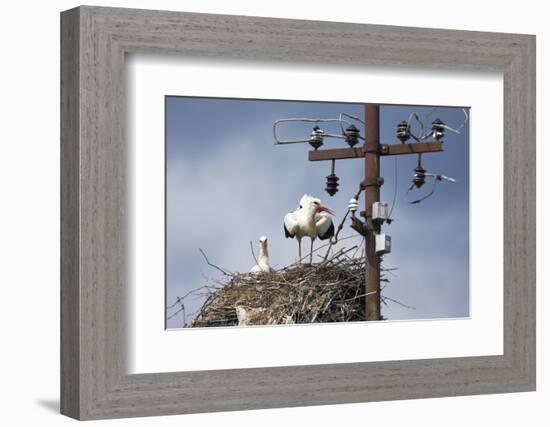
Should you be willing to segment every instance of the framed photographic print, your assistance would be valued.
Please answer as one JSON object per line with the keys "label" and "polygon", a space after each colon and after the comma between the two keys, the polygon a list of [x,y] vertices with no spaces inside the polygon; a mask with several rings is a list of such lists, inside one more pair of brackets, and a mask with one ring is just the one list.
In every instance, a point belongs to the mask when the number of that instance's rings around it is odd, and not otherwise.
{"label": "framed photographic print", "polygon": [[62,413],[80,420],[189,413],[535,390],[535,40],[533,36],[83,6],[61,13],[62,56],[61,143],[62,178],[61,389]]}

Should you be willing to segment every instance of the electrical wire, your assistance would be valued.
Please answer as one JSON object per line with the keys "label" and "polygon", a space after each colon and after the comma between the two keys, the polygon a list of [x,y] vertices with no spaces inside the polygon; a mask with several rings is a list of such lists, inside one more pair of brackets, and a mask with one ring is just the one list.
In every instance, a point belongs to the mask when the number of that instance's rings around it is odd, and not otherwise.
{"label": "electrical wire", "polygon": [[398,190],[398,183],[397,185],[398,177],[398,156],[394,156],[394,191],[393,198],[390,210],[388,214],[388,224],[392,221],[391,216],[396,202]]}
{"label": "electrical wire", "polygon": [[[418,142],[423,141],[431,137],[434,137],[434,132],[433,128],[426,130],[424,123],[420,118],[419,114],[413,111],[410,114],[406,122],[407,126],[407,131],[409,136]],[[466,124],[469,119],[468,113],[465,108],[462,108],[462,111],[465,117],[462,123],[458,127],[454,128],[441,122],[440,126],[445,129],[456,134],[460,134],[461,131]],[[420,126],[420,132],[419,136],[415,135],[411,130],[413,120],[417,122]],[[424,120],[428,119],[432,114],[441,107],[434,107],[425,117],[424,115]]]}
{"label": "electrical wire", "polygon": [[[343,227],[346,220],[351,210],[349,206],[342,220],[338,226],[335,235],[331,237],[330,241],[330,245],[334,245],[338,243],[338,236]],[[361,185],[359,189],[357,192],[354,196],[353,199],[358,200],[363,189]]]}
{"label": "electrical wire", "polygon": [[[424,176],[433,179],[433,184],[430,192],[418,199],[408,203],[413,204],[417,204],[421,202],[434,194],[436,190],[437,183],[444,180],[449,182],[456,183],[456,179],[444,175],[440,175],[426,172],[425,171]],[[415,186],[414,181],[410,186],[406,193],[405,198],[408,202],[408,196],[411,190],[413,190]]]}
{"label": "electrical wire", "polygon": [[[462,123],[458,127],[454,128],[445,124],[440,125],[445,129],[456,134],[460,134],[462,129],[466,124],[469,119],[469,116],[465,108],[461,108],[462,111],[465,117]],[[424,140],[432,136],[433,132],[431,129],[426,133],[424,135],[424,131],[421,132],[420,140]],[[436,111],[441,107],[435,107],[426,115],[426,119]]]}
{"label": "electrical wire", "polygon": [[360,122],[361,124],[365,125],[365,121],[356,116],[350,115],[352,114],[344,113],[340,113],[340,115],[339,116],[341,121],[346,121],[340,118],[343,116],[344,116],[356,121]]}
{"label": "electrical wire", "polygon": [[[309,139],[287,140],[282,140],[277,137],[277,126],[282,123],[289,122],[317,123],[338,122],[343,121],[351,125],[351,123],[339,118],[335,119],[309,118],[288,118],[284,119],[280,119],[275,121],[273,125],[273,136],[275,140],[276,145],[290,144],[301,143],[306,143],[310,141]],[[346,139],[344,135],[339,135],[327,133],[323,133],[323,137],[342,139]]]}
{"label": "electrical wire", "polygon": [[[417,204],[428,198],[432,195],[434,194],[438,180],[437,179],[433,179],[433,184],[430,192],[418,199],[408,202],[411,204]],[[405,198],[407,202],[408,200],[408,196],[411,190],[415,187],[414,182],[409,188],[406,193]]]}
{"label": "electrical wire", "polygon": [[465,116],[465,118],[464,120],[456,129],[451,127],[447,125],[443,125],[444,128],[454,133],[459,134],[469,119],[468,113],[467,112],[465,108],[462,109],[462,110]]}
{"label": "electrical wire", "polygon": [[[412,112],[409,116],[408,120],[407,121],[407,127],[409,134],[412,138],[418,142],[422,141],[422,135],[424,134],[424,130],[425,128],[424,123],[420,120],[419,116],[416,112]],[[411,131],[411,123],[413,118],[420,124],[421,128],[420,137],[415,136]]]}
{"label": "electrical wire", "polygon": [[[364,121],[358,117],[345,113],[339,113],[339,118],[330,118],[326,119],[322,118],[289,118],[276,120],[273,125],[273,136],[275,140],[275,144],[279,145],[301,143],[306,143],[310,142],[310,139],[282,140],[277,136],[277,127],[282,123],[291,122],[314,123],[332,123],[337,122],[340,126],[341,134],[323,133],[322,137],[341,139],[346,139],[344,125],[349,126],[353,124],[349,121],[344,119],[343,117],[353,120],[365,125]],[[365,138],[359,134],[357,137],[361,140],[365,141]]]}
{"label": "electrical wire", "polygon": [[[360,123],[364,126],[366,126],[364,121],[358,117],[356,116],[351,115],[347,113],[341,112],[343,113],[339,113],[339,117],[340,127],[342,134],[343,135],[345,135],[345,130],[343,126],[343,122],[344,123],[351,125],[351,123],[341,117],[345,116]],[[359,134],[357,135],[359,139],[365,141],[365,138]]]}

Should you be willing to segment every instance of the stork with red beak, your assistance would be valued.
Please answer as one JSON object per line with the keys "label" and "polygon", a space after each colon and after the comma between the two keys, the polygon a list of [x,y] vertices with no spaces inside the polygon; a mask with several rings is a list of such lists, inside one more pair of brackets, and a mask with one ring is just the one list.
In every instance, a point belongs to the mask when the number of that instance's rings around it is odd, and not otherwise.
{"label": "stork with red beak", "polygon": [[316,238],[326,240],[334,235],[334,226],[330,215],[334,215],[333,211],[321,203],[320,199],[305,194],[300,200],[300,204],[298,209],[285,215],[284,220],[285,237],[296,238],[298,242],[298,263],[301,264],[302,255],[301,250],[301,239],[307,236],[311,239],[310,262],[313,263],[313,243]]}

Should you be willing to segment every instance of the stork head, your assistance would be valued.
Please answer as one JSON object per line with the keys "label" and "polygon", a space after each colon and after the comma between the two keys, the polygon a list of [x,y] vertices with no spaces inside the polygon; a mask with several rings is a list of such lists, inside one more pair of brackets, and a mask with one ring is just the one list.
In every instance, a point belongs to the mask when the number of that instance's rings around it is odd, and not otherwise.
{"label": "stork head", "polygon": [[266,236],[261,236],[259,240],[260,245],[260,253],[263,253],[267,255],[267,240],[268,240]]}
{"label": "stork head", "polygon": [[322,212],[326,212],[330,214],[330,215],[334,215],[336,213],[324,205],[319,198],[312,197],[306,194],[301,198],[300,203],[300,208],[306,209],[314,214]]}

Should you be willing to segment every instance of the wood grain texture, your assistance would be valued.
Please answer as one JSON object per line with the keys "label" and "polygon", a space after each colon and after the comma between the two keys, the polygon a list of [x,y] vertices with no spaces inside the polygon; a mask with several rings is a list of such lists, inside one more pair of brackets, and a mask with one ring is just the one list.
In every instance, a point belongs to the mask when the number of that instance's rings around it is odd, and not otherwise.
{"label": "wood grain texture", "polygon": [[[61,176],[62,279],[61,388],[62,413],[78,419],[95,419],[282,407],[535,390],[535,36],[248,17],[107,8],[82,7],[62,13]],[[127,172],[124,132],[124,55],[128,53],[175,54],[190,57],[232,58],[249,60],[290,61],[306,68],[316,62],[331,66],[357,67],[365,64],[457,70],[498,70],[504,74],[504,355],[496,356],[190,372],[127,375],[126,365],[125,297],[129,278],[126,261],[128,237],[126,230]]]}
{"label": "wood grain texture", "polygon": [[[405,155],[417,153],[439,152],[443,151],[442,141],[435,141],[431,142],[419,142],[404,144],[380,144],[380,156],[395,155]],[[361,147],[355,147],[353,148],[340,148],[334,149],[312,150],[308,151],[308,161],[323,161],[335,159],[350,159],[364,157],[365,150]]]}
{"label": "wood grain texture", "polygon": [[60,184],[62,197],[60,209],[61,249],[61,293],[60,297],[61,321],[60,353],[61,357],[61,376],[60,380],[61,392],[61,412],[73,417],[78,417],[80,412],[80,387],[79,326],[80,322],[79,287],[79,167],[79,98],[80,92],[78,75],[80,66],[79,59],[79,14],[77,9],[66,13],[65,18],[61,22],[61,76],[62,99],[60,115],[62,124],[61,131],[60,163],[62,167]]}

